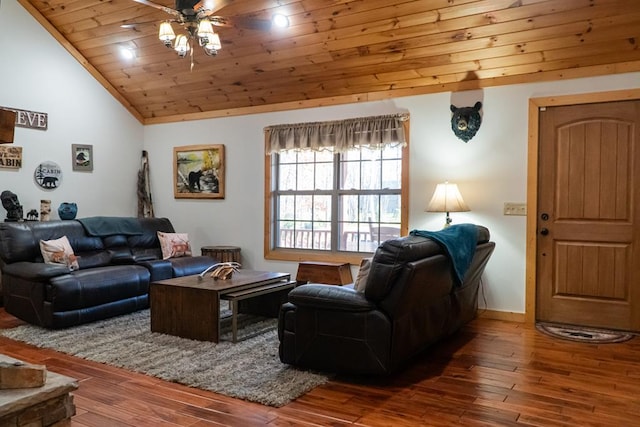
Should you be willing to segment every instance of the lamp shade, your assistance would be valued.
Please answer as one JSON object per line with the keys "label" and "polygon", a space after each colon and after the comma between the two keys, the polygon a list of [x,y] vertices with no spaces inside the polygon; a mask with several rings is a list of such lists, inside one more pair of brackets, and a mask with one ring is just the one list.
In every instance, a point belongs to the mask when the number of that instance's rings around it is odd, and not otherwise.
{"label": "lamp shade", "polygon": [[446,182],[437,185],[432,198],[426,210],[428,212],[464,212],[470,210],[464,201],[456,184]]}
{"label": "lamp shade", "polygon": [[214,33],[213,29],[212,24],[208,19],[204,19],[199,22],[198,26],[197,35],[199,38],[204,39],[204,44],[207,44],[213,35]]}
{"label": "lamp shade", "polygon": [[180,56],[185,56],[189,48],[188,40],[186,36],[181,34],[177,36],[175,43],[174,49],[177,51]]}
{"label": "lamp shade", "polygon": [[220,38],[218,34],[216,33],[212,33],[206,46],[206,47],[211,49],[220,50],[222,47]]}
{"label": "lamp shade", "polygon": [[170,23],[165,21],[161,23],[159,30],[159,39],[164,42],[169,42],[175,39],[176,37],[175,33],[174,32]]}

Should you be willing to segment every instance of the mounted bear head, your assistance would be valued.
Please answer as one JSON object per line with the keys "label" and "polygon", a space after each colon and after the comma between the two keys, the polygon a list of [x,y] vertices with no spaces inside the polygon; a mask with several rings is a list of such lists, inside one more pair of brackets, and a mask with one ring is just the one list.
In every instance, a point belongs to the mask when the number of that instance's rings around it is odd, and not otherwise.
{"label": "mounted bear head", "polygon": [[473,107],[463,107],[459,108],[453,105],[449,106],[452,112],[451,123],[452,130],[457,137],[465,142],[467,142],[475,136],[481,124],[482,120],[481,116],[479,112],[482,106],[482,102],[476,102]]}

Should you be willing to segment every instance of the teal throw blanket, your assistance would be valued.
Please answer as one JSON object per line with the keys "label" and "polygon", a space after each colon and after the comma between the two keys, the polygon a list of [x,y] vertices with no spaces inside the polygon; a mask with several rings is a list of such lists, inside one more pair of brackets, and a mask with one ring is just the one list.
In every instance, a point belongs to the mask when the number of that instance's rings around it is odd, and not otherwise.
{"label": "teal throw blanket", "polygon": [[101,237],[119,234],[126,235],[138,235],[143,234],[143,230],[137,218],[127,217],[113,217],[99,216],[97,217],[81,218],[77,220],[83,225],[88,235]]}
{"label": "teal throw blanket", "polygon": [[441,245],[450,258],[452,263],[458,284],[461,285],[465,275],[473,259],[477,245],[478,233],[477,227],[473,224],[456,224],[439,231],[414,230],[409,233],[412,235],[420,236],[432,239]]}

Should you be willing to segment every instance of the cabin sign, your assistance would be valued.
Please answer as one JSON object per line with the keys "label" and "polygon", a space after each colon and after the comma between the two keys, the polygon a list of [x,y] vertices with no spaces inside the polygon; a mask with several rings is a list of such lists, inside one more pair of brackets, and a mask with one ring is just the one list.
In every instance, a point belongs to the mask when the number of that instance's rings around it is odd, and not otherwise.
{"label": "cabin sign", "polygon": [[22,164],[22,147],[0,145],[0,168],[15,169],[21,168]]}

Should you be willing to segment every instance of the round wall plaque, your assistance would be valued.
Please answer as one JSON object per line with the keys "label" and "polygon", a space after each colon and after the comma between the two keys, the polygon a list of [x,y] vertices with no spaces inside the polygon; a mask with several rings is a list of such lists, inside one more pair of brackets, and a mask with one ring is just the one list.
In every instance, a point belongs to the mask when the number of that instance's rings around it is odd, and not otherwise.
{"label": "round wall plaque", "polygon": [[41,188],[53,190],[60,186],[62,182],[62,169],[57,163],[50,161],[39,163],[34,172],[34,178],[36,182]]}

